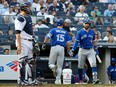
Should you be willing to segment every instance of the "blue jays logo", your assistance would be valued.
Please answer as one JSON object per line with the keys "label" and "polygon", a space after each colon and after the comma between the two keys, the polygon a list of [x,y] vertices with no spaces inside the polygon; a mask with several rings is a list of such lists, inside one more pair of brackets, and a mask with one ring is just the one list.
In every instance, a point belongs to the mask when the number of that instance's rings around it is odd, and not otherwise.
{"label": "blue jays logo", "polygon": [[0,72],[4,72],[4,67],[2,66],[0,66]]}
{"label": "blue jays logo", "polygon": [[17,72],[18,70],[18,66],[19,62],[16,60],[13,61],[5,65],[9,67],[14,71]]}

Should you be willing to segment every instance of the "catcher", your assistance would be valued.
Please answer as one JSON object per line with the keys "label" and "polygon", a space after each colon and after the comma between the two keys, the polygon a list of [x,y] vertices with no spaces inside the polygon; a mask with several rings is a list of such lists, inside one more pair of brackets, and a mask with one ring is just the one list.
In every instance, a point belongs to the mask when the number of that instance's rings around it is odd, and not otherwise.
{"label": "catcher", "polygon": [[[17,53],[19,56],[19,75],[18,84],[21,85],[33,85],[35,84],[32,78],[33,75],[32,70],[33,67],[35,62],[34,63],[35,59],[33,57],[33,48],[34,48],[34,55],[38,55],[40,53],[37,53],[38,52],[40,52],[37,42],[33,36],[32,24],[32,20],[29,14],[29,7],[25,4],[21,4],[20,7],[20,12],[17,16],[15,20],[15,25],[16,37],[16,41]],[[36,53],[35,52],[35,48],[36,48],[37,51],[36,52]],[[32,45],[36,46],[36,47],[32,47],[34,46]]]}

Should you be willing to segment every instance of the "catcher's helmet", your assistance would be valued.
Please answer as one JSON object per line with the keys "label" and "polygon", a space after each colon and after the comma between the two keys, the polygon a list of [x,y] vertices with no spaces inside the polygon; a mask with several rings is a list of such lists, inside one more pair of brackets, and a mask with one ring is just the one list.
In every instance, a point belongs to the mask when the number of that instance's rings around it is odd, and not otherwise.
{"label": "catcher's helmet", "polygon": [[29,11],[27,7],[29,6],[28,5],[24,3],[25,4],[21,4],[20,6],[20,10],[23,11],[25,11],[28,15]]}
{"label": "catcher's helmet", "polygon": [[90,24],[91,23],[89,19],[87,18],[86,17],[83,21],[83,23],[88,24]]}
{"label": "catcher's helmet", "polygon": [[115,62],[116,64],[116,58],[111,58],[111,62]]}
{"label": "catcher's helmet", "polygon": [[58,19],[57,22],[57,26],[63,26],[64,22],[63,19]]}

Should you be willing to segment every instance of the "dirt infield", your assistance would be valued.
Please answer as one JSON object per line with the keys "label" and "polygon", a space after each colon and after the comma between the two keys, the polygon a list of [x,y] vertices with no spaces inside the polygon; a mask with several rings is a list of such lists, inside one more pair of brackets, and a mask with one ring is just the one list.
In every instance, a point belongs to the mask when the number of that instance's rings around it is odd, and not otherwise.
{"label": "dirt infield", "polygon": [[81,85],[82,84],[78,85],[60,85],[48,84],[40,86],[23,86],[13,85],[7,84],[3,84],[1,85],[0,86],[1,87],[116,87],[116,83],[115,85],[93,85],[89,84]]}

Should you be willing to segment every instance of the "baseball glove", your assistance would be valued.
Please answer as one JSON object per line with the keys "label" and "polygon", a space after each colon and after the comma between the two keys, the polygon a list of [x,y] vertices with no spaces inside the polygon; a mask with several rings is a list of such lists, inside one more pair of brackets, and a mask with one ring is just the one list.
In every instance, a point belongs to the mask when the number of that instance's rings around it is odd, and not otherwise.
{"label": "baseball glove", "polygon": [[33,54],[37,56],[40,54],[40,50],[39,46],[34,46],[33,49]]}

